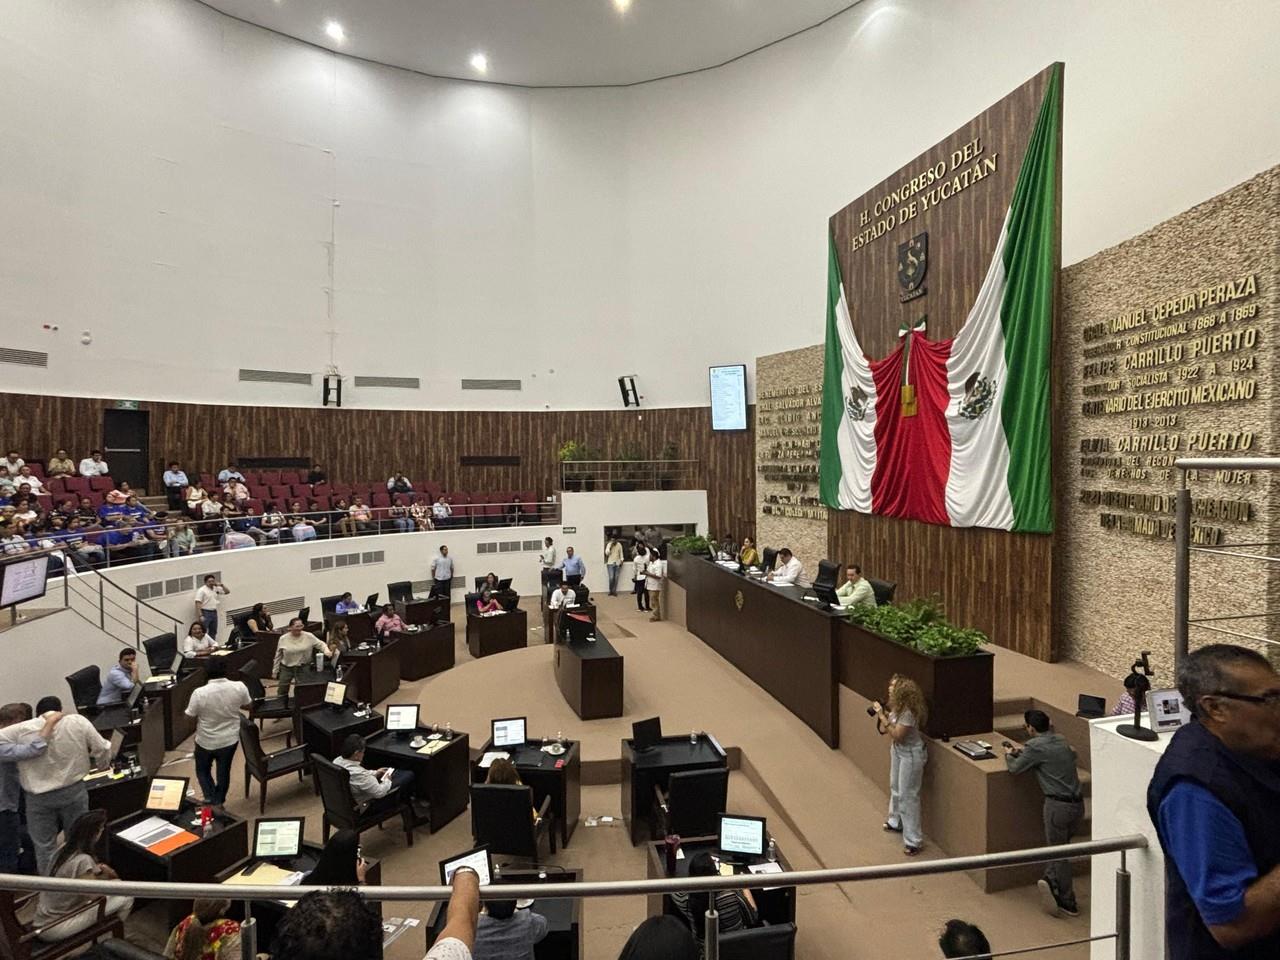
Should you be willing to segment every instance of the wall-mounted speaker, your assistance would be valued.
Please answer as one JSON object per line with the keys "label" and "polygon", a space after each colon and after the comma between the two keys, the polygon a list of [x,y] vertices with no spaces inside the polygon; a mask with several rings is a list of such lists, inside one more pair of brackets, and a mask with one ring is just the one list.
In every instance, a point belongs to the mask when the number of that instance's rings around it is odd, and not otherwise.
{"label": "wall-mounted speaker", "polygon": [[640,407],[640,397],[637,391],[634,375],[625,375],[618,377],[618,382],[624,408],[633,406]]}
{"label": "wall-mounted speaker", "polygon": [[341,407],[342,385],[342,379],[340,375],[332,374],[326,374],[323,379],[322,396],[322,405],[327,407],[331,404],[337,407]]}

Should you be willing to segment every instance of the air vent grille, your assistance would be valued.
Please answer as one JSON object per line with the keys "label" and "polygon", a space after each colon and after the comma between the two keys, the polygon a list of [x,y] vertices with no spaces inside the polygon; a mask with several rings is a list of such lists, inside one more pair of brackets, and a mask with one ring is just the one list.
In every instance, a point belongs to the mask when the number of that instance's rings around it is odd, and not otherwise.
{"label": "air vent grille", "polygon": [[359,553],[348,553],[310,558],[310,571],[315,572],[333,569],[337,567],[347,567],[360,565],[377,564],[385,562],[385,551],[378,550]]}
{"label": "air vent grille", "polygon": [[312,385],[312,374],[281,371],[239,369],[239,378],[240,382],[265,382],[307,385]]}
{"label": "air vent grille", "polygon": [[461,379],[461,389],[466,390],[512,390],[517,391],[522,390],[522,381],[517,379]]}
{"label": "air vent grille", "polygon": [[44,352],[0,347],[0,362],[21,365],[48,368],[48,353]]}
{"label": "air vent grille", "polygon": [[420,379],[415,377],[365,376],[356,375],[354,379],[354,387],[379,387],[413,389],[420,389]]}

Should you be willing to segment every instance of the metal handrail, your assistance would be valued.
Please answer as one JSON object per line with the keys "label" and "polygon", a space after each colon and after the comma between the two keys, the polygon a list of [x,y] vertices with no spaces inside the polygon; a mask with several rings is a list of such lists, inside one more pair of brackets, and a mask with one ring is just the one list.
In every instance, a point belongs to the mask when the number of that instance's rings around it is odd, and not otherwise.
{"label": "metal handrail", "polygon": [[[929,861],[741,875],[637,880],[557,882],[554,887],[556,899],[649,895],[665,893],[811,885],[907,878],[1039,863],[1147,848],[1148,838],[1137,834],[1105,839]],[[116,880],[91,880],[0,874],[0,889],[65,893],[126,895],[157,899],[224,898],[233,893],[235,899],[295,899],[330,887],[293,887],[285,888],[271,885],[238,885],[232,888],[216,883],[175,883]],[[377,901],[446,901],[451,894],[450,886],[426,886],[363,886],[357,891],[367,899]],[[546,897],[546,884],[503,884],[480,888],[481,899],[510,899]]]}
{"label": "metal handrail", "polygon": [[700,461],[691,459],[623,460],[607,460],[594,459],[560,461],[561,489],[567,489],[589,482],[607,490],[617,484],[626,484],[640,489],[683,488],[677,485],[696,478]]}

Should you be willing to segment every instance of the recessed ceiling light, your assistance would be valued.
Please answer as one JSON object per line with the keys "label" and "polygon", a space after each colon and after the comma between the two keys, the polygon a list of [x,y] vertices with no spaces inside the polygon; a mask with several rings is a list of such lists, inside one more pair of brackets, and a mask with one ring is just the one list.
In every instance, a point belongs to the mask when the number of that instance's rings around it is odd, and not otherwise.
{"label": "recessed ceiling light", "polygon": [[629,9],[631,5],[631,0],[613,0],[614,5],[618,12],[625,14]]}
{"label": "recessed ceiling light", "polygon": [[469,62],[472,68],[481,74],[486,73],[488,68],[488,60],[486,54],[482,52],[476,52],[471,57]]}
{"label": "recessed ceiling light", "polygon": [[346,38],[345,28],[337,21],[330,20],[326,25],[325,30],[326,34],[332,39],[337,42],[343,42]]}

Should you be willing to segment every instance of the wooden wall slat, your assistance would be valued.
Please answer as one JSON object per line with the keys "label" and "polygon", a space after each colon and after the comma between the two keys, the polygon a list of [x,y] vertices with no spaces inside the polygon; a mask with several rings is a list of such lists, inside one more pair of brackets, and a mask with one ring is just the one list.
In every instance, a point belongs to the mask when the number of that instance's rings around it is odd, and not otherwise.
{"label": "wooden wall slat", "polygon": [[[189,469],[210,470],[232,458],[256,456],[305,456],[321,463],[335,480],[383,479],[399,468],[411,477],[436,480],[452,491],[534,490],[544,496],[558,487],[558,449],[565,440],[576,439],[613,457],[631,448],[647,457],[657,457],[670,442],[680,458],[700,461],[695,486],[707,488],[710,529],[714,532],[750,533],[754,524],[754,407],[750,413],[751,429],[741,433],[712,432],[709,407],[606,411],[504,412],[492,411],[437,411],[231,406],[142,401],[139,408],[150,412],[151,488],[157,488],[166,461],[176,458]],[[102,444],[102,411],[113,406],[110,399],[0,393],[0,444],[44,460],[64,446],[76,460]],[[461,455],[520,455],[520,466],[462,467]]]}

